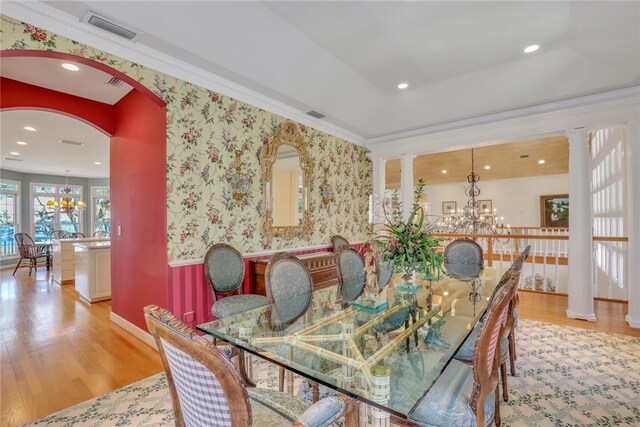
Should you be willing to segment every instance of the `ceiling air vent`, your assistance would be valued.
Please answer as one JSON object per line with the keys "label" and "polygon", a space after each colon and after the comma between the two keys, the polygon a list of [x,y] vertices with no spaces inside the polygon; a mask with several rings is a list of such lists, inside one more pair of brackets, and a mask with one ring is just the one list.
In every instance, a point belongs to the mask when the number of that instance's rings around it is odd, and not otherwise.
{"label": "ceiling air vent", "polygon": [[122,80],[119,79],[115,77],[111,77],[106,83],[106,84],[111,85],[117,87],[121,87],[123,83]]}
{"label": "ceiling air vent", "polygon": [[116,23],[112,20],[96,13],[92,11],[87,11],[81,22],[84,22],[121,37],[134,41],[138,38],[139,34],[121,25]]}
{"label": "ceiling air vent", "polygon": [[315,118],[320,119],[325,118],[326,116],[316,111],[312,110],[313,111],[309,111],[305,114],[307,114]]}
{"label": "ceiling air vent", "polygon": [[83,142],[79,142],[75,141],[61,139],[59,142],[63,144],[66,144],[78,146],[83,146],[84,144]]}
{"label": "ceiling air vent", "polygon": [[529,158],[529,155],[527,154],[522,154],[524,155],[520,155],[521,160],[522,159],[526,159]]}
{"label": "ceiling air vent", "polygon": [[5,157],[5,160],[14,161],[22,161],[22,159],[15,158]]}

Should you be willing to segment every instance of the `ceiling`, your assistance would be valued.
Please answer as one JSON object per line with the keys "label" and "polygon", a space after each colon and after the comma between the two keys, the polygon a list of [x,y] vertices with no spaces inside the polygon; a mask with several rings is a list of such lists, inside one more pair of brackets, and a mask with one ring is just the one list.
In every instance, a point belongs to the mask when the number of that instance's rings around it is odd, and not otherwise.
{"label": "ceiling", "polygon": [[4,77],[88,99],[113,105],[129,92],[133,87],[120,80],[119,86],[114,86],[106,83],[113,77],[111,75],[95,68],[78,63],[71,63],[79,67],[79,71],[69,71],[63,68],[61,64],[70,62],[52,58],[26,57],[9,57],[1,59],[0,74]]}
{"label": "ceiling", "polygon": [[[566,136],[559,136],[513,143],[481,147],[473,149],[475,171],[483,181],[492,180],[545,175],[564,174],[568,173],[569,144]],[[471,149],[467,149],[417,156],[414,160],[414,182],[423,177],[427,185],[463,182],[467,181],[467,177],[471,171]],[[400,159],[386,161],[385,168],[386,188],[400,188]],[[544,164],[539,164],[538,160],[545,160]],[[528,158],[521,158],[522,155],[528,155]],[[490,169],[485,169],[486,165],[490,165]],[[447,173],[443,174],[444,169]]]}
{"label": "ceiling", "polygon": [[[69,176],[92,178],[109,178],[109,137],[91,126],[79,120],[57,113],[33,110],[2,110],[0,114],[0,151],[2,155],[0,162],[3,170],[63,176],[69,169]],[[59,143],[60,139],[81,142],[85,145],[79,146]],[[36,131],[26,131],[25,126],[35,127]],[[29,145],[18,145],[17,141],[24,141]],[[102,162],[96,166],[94,162]],[[12,152],[19,152],[13,156]],[[7,160],[7,158],[20,160]]]}
{"label": "ceiling", "polygon": [[[64,115],[34,110],[0,111],[1,127],[1,148],[2,156],[0,160],[2,168],[20,172],[59,175],[65,175],[66,169],[70,170],[70,176],[93,178],[109,178],[109,137],[82,121]],[[130,91],[133,87],[123,82],[118,86],[105,84],[113,77],[102,71],[80,64],[74,64],[79,67],[79,71],[68,71],[61,66],[65,61],[52,58],[22,57],[8,57],[1,60],[0,75],[8,78],[104,103],[114,104]],[[61,139],[83,142],[83,147],[58,143]],[[38,131],[32,132],[24,130],[23,126],[34,126]],[[17,145],[16,141],[28,142],[26,146]],[[19,156],[11,155],[10,152],[20,152]],[[22,161],[7,160],[7,158],[16,158]],[[97,160],[102,165],[94,165]]]}
{"label": "ceiling", "polygon": [[[268,96],[301,111],[316,110],[328,116],[323,120],[367,139],[383,137],[439,124],[632,86],[640,85],[640,2],[579,2],[575,1],[461,2],[323,2],[105,1],[46,1],[47,5],[81,19],[90,8],[142,33],[136,44],[152,48]],[[526,54],[522,50],[533,43],[541,45],[537,52]],[[408,89],[397,90],[399,82],[408,82]]]}

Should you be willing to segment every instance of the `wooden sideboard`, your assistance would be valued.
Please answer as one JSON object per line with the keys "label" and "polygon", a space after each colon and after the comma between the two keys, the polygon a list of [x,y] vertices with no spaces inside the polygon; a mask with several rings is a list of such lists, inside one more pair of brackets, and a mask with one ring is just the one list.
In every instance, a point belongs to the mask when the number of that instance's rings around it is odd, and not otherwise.
{"label": "wooden sideboard", "polygon": [[[338,284],[335,253],[333,252],[316,252],[297,256],[297,258],[305,264],[310,273],[314,287],[314,291]],[[260,295],[266,295],[265,284],[265,272],[268,261],[268,258],[263,260],[251,260],[250,265],[253,287],[253,292]]]}

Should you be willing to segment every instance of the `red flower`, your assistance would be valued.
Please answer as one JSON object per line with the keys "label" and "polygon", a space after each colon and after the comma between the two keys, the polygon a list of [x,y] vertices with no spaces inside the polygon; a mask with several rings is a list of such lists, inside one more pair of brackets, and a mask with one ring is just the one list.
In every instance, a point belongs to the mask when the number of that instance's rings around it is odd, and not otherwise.
{"label": "red flower", "polygon": [[391,244],[392,247],[394,247],[398,246],[399,241],[397,240],[399,239],[394,239]]}

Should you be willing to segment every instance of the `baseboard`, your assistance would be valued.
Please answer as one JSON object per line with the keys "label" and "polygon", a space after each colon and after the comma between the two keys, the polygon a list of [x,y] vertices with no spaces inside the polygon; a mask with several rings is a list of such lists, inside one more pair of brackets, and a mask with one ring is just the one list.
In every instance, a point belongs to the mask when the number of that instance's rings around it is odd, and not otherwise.
{"label": "baseboard", "polygon": [[568,310],[566,312],[568,318],[573,319],[585,320],[594,322],[597,320],[595,314],[593,313],[587,313],[589,314],[582,313],[578,313]]}
{"label": "baseboard", "polygon": [[636,320],[631,318],[629,314],[628,313],[625,317],[625,321],[629,324],[630,327],[635,328],[640,328],[640,321]]}
{"label": "baseboard", "polygon": [[157,347],[154,338],[147,332],[111,311],[110,316],[110,320],[130,334],[152,348],[157,351]]}

